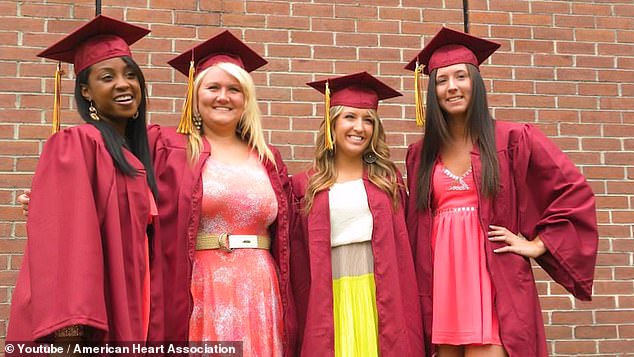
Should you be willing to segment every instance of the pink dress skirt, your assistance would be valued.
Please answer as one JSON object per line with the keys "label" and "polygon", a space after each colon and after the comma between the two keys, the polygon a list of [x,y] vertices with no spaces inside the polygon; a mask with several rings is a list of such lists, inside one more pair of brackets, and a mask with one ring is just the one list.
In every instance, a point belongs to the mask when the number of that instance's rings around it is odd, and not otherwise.
{"label": "pink dress skirt", "polygon": [[487,267],[485,251],[485,232],[479,223],[478,197],[471,169],[461,176],[453,174],[438,161],[434,169],[432,195],[432,208],[434,212],[432,239],[433,263],[433,301],[432,344],[462,345],[501,344],[497,316],[493,307],[494,291]]}
{"label": "pink dress skirt", "polygon": [[[243,356],[281,356],[283,331],[282,310],[277,268],[274,259],[268,250],[258,249],[236,249],[231,252],[216,250],[197,250],[194,255],[191,288],[194,306],[190,322],[189,340],[194,343],[201,341],[243,341]],[[199,233],[208,234],[228,233],[233,234],[268,235],[268,228],[277,218],[277,200],[266,171],[258,159],[257,155],[252,153],[247,163],[227,164],[209,158],[203,171],[203,198]]]}

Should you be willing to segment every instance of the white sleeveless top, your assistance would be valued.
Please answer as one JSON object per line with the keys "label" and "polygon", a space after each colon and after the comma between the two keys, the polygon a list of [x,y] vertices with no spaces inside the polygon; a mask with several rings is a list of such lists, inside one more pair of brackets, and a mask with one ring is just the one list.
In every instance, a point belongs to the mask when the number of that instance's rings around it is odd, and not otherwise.
{"label": "white sleeveless top", "polygon": [[329,196],[331,231],[331,246],[334,247],[354,243],[370,241],[372,236],[373,220],[368,204],[367,194],[362,179],[340,183],[335,183],[330,189]]}

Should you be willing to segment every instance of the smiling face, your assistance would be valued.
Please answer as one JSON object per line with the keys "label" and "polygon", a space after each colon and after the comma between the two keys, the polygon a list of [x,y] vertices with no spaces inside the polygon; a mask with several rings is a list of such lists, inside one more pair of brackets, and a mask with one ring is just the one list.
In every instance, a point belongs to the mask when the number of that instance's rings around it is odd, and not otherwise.
{"label": "smiling face", "polygon": [[370,144],[373,135],[374,127],[374,119],[370,114],[368,109],[362,109],[344,106],[342,111],[334,120],[334,140],[336,148],[335,152],[335,156],[344,156],[350,158],[360,158]]}
{"label": "smiling face", "polygon": [[462,63],[440,68],[436,71],[436,93],[440,107],[451,118],[465,120],[472,94],[472,82],[466,64]]}
{"label": "smiling face", "polygon": [[198,112],[202,118],[204,131],[210,130],[213,131],[221,129],[227,129],[235,131],[244,111],[245,105],[245,99],[240,82],[234,77],[229,74],[219,67],[214,66],[209,68],[200,82],[197,92],[197,104]]}
{"label": "smiling face", "polygon": [[87,100],[93,102],[98,113],[103,119],[115,122],[124,122],[133,117],[137,112],[142,99],[140,81],[138,76],[134,69],[130,66],[120,57],[116,57],[99,62],[91,66],[88,78],[87,85],[82,85],[81,90],[82,96]]}

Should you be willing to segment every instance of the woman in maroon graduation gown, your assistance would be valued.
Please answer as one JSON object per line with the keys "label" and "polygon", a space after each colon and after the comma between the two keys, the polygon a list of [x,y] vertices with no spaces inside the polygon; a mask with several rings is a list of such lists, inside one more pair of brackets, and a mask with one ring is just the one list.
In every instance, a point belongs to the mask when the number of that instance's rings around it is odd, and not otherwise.
{"label": "woman in maroon graduation gown", "polygon": [[390,160],[383,127],[377,113],[378,101],[402,95],[365,72],[309,83],[314,88],[325,94],[332,108],[325,107],[326,117],[319,131],[313,169],[292,177],[291,269],[292,283],[297,306],[301,356],[422,356],[424,349],[412,254],[408,239],[404,210],[406,194],[400,173]]}
{"label": "woman in maroon graduation gown", "polygon": [[[176,57],[168,63],[185,75],[190,74],[190,96],[186,103],[186,111],[191,110],[193,117],[184,116],[179,129],[151,126],[149,132],[159,190],[160,235],[165,251],[165,273],[167,339],[182,342],[192,342],[222,340],[243,341],[244,355],[272,356],[291,355],[293,350],[294,316],[290,294],[288,262],[289,257],[288,234],[287,171],[278,151],[266,145],[253,80],[249,73],[265,64],[265,60],[229,32],[225,31]],[[250,240],[254,244],[245,244],[244,239]]]}
{"label": "woman in maroon graduation gown", "polygon": [[[159,260],[150,258],[160,256],[160,248],[146,233],[156,212],[151,191],[156,191],[146,132],[146,94],[143,73],[132,59],[128,45],[147,35],[149,30],[103,16],[98,16],[43,52],[38,56],[73,63],[76,76],[75,96],[80,117],[88,123],[66,129],[51,136],[44,147],[33,181],[27,228],[28,239],[23,264],[13,296],[7,341],[49,341],[64,337],[100,342],[162,340],[162,288]],[[149,267],[151,261],[152,278]]]}
{"label": "woman in maroon graduation gown", "polygon": [[408,226],[414,250],[426,340],[431,342],[440,356],[492,356],[531,357],[548,355],[540,307],[529,258],[535,259],[553,279],[579,299],[590,300],[598,239],[593,192],[573,163],[534,126],[493,120],[489,113],[485,87],[477,67],[498,48],[499,44],[446,28],[442,29],[406,68],[430,74],[424,139],[410,146],[406,158],[409,182]]}

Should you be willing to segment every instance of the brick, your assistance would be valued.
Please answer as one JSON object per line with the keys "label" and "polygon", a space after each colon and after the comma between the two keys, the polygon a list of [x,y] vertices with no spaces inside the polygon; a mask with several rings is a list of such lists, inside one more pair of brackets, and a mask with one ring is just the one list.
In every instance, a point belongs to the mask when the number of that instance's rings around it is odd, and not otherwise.
{"label": "brick", "polygon": [[634,325],[622,325],[618,326],[618,333],[620,338],[634,338]]}
{"label": "brick", "polygon": [[570,13],[570,3],[561,1],[535,1],[531,3],[531,12],[538,14],[542,13],[549,14],[554,14],[563,13],[565,14]]}
{"label": "brick", "polygon": [[556,52],[560,53],[571,54],[579,54],[594,55],[597,53],[596,49],[597,45],[593,43],[581,42],[573,42],[559,41],[556,45]]}
{"label": "brick", "polygon": [[[423,21],[426,21],[438,23],[448,23],[461,24],[462,26],[463,15],[461,10],[445,9],[440,10],[427,8],[423,8]],[[436,26],[436,31],[438,30],[438,26]],[[451,28],[457,28],[456,26]],[[432,34],[436,32],[434,31]]]}
{"label": "brick", "polygon": [[578,355],[581,353],[596,353],[596,343],[592,341],[556,341],[554,344],[554,350],[556,355],[563,354],[567,354]]}
{"label": "brick", "polygon": [[434,33],[438,31],[438,25],[434,23],[420,22],[419,21],[415,22],[411,22],[403,21],[401,24],[401,33],[406,34],[417,34],[422,36],[425,35],[429,36],[425,41],[429,41]]}
{"label": "brick", "polygon": [[[605,281],[598,281],[593,285],[595,286],[594,291],[595,294],[608,294],[627,295],[631,295],[634,293],[633,282]],[[609,322],[608,320],[603,322]],[[612,316],[611,314],[607,316]]]}
{"label": "brick", "polygon": [[290,132],[273,131],[271,134],[271,144],[275,145],[278,144],[302,144],[307,143],[314,142],[316,134],[312,133],[297,132],[289,133]]}
{"label": "brick", "polygon": [[532,40],[515,40],[515,50],[519,52],[534,53],[552,53],[554,50],[554,43],[550,41]]}
{"label": "brick", "polygon": [[588,28],[595,28],[596,24],[595,18],[592,16],[570,15],[566,15],[554,14],[555,19],[554,24],[557,27],[566,27],[577,28],[581,27]]}
{"label": "brick", "polygon": [[289,15],[291,6],[289,2],[272,2],[266,1],[262,2],[256,1],[250,1],[246,3],[246,8],[247,12],[251,13],[273,15]]}
{"label": "brick", "polygon": [[353,60],[357,58],[357,52],[356,48],[352,47],[342,47],[320,46],[314,48],[314,58],[319,59],[334,59]]}
{"label": "brick", "polygon": [[[222,25],[227,26],[246,27],[251,28],[255,27],[260,28],[265,27],[266,17],[261,15],[243,14],[234,14],[226,13],[221,16]],[[279,17],[273,17],[273,19],[279,19]]]}
{"label": "brick", "polygon": [[531,56],[526,54],[514,53],[496,53],[490,60],[492,64],[499,65],[525,66],[532,65]]}
{"label": "brick", "polygon": [[158,8],[171,9],[195,10],[197,1],[193,0],[180,0],[176,1],[170,0],[150,0],[150,8],[154,9]]}
{"label": "brick", "polygon": [[597,56],[576,56],[576,67],[580,67],[599,68],[597,67],[606,68],[611,68],[615,67],[615,59],[611,57]]}
{"label": "brick", "polygon": [[634,18],[627,18],[610,16],[608,17],[595,17],[596,21],[596,25],[598,28],[615,29],[620,29],[630,31],[634,26]]}
{"label": "brick", "polygon": [[335,33],[335,44],[339,46],[344,46],[375,47],[379,45],[379,37],[375,34],[344,33]]}
{"label": "brick", "polygon": [[378,7],[379,14],[378,18],[389,20],[412,21],[421,21],[422,17],[422,8],[400,8],[382,7]]}
{"label": "brick", "polygon": [[555,98],[547,96],[527,95],[516,95],[516,102],[517,106],[521,107],[544,108],[549,108],[554,106],[555,102]]}
{"label": "brick", "polygon": [[291,31],[291,41],[295,43],[309,44],[326,45],[332,45],[334,38],[333,34],[328,32],[317,32],[295,31]]}
{"label": "brick", "polygon": [[420,47],[420,36],[398,35],[387,34],[383,34],[379,36],[380,42],[380,47],[393,47],[401,49],[404,48],[416,48]]}
{"label": "brick", "polygon": [[619,341],[609,340],[603,340],[598,342],[599,346],[599,353],[612,353],[626,351],[634,351],[634,340],[625,341],[623,340]]}
{"label": "brick", "polygon": [[[221,24],[221,15],[216,13],[207,13],[184,11],[176,11],[175,24],[184,25],[212,26],[216,26]],[[152,35],[154,35],[154,31],[153,29]],[[196,28],[193,30],[197,30]]]}
{"label": "brick", "polygon": [[245,32],[244,39],[246,42],[255,43],[261,42],[272,43],[277,43],[288,44],[290,41],[290,37],[288,31],[280,30],[274,30],[268,29],[264,30],[258,29],[246,29]]}
{"label": "brick", "polygon": [[493,89],[494,91],[500,93],[533,93],[534,91],[532,82],[524,81],[495,81]]}
{"label": "brick", "polygon": [[267,18],[267,22],[268,28],[292,29],[301,30],[308,30],[310,26],[310,22],[308,18],[300,17],[300,18],[288,16],[279,16],[269,17]]}
{"label": "brick", "polygon": [[383,21],[363,20],[359,20],[357,23],[357,32],[366,33],[399,33],[399,22],[395,21],[381,20]]}
{"label": "brick", "polygon": [[574,31],[575,39],[576,41],[599,42],[614,42],[616,38],[616,32],[613,30],[591,29],[577,29]]}
{"label": "brick", "polygon": [[[511,25],[511,20],[510,13],[502,12],[491,12],[485,11],[481,12],[475,11],[469,13],[469,19],[474,23],[496,24],[501,25]],[[494,37],[507,38],[530,38],[530,29],[519,26],[500,26],[493,28],[491,35]],[[517,37],[512,36],[517,34]],[[487,34],[481,34],[486,36]]]}
{"label": "brick", "polygon": [[592,313],[589,311],[556,311],[552,313],[552,324],[555,325],[583,324],[593,323]]}
{"label": "brick", "polygon": [[291,62],[291,72],[310,73],[333,73],[333,65],[331,61],[325,60],[304,60],[298,59]]}
{"label": "brick", "polygon": [[396,60],[400,58],[400,54],[398,49],[382,48],[359,48],[358,51],[359,55],[359,59],[364,60],[375,60],[379,61],[387,59],[391,59]]}
{"label": "brick", "polygon": [[354,32],[355,28],[355,21],[350,19],[334,19],[316,18],[312,18],[310,22],[312,31],[322,31],[345,32]]}
{"label": "brick", "polygon": [[535,116],[535,112],[533,110],[519,109],[496,109],[494,112],[494,117],[501,120],[510,120],[510,119],[527,122],[532,122]]}
{"label": "brick", "polygon": [[340,5],[335,3],[334,9],[334,13],[335,17],[340,18],[365,19],[377,19],[378,13],[378,8],[374,6],[345,5]]}
{"label": "brick", "polygon": [[296,58],[310,58],[311,52],[310,47],[303,45],[268,45],[268,57]]}
{"label": "brick", "polygon": [[295,16],[311,16],[330,17],[334,16],[334,4],[323,4],[301,3],[292,3],[292,14]]}
{"label": "brick", "polygon": [[517,14],[513,14],[512,21],[513,25],[529,25],[548,26],[552,26],[553,22],[553,16],[549,15],[529,14],[523,14],[519,13]]}

